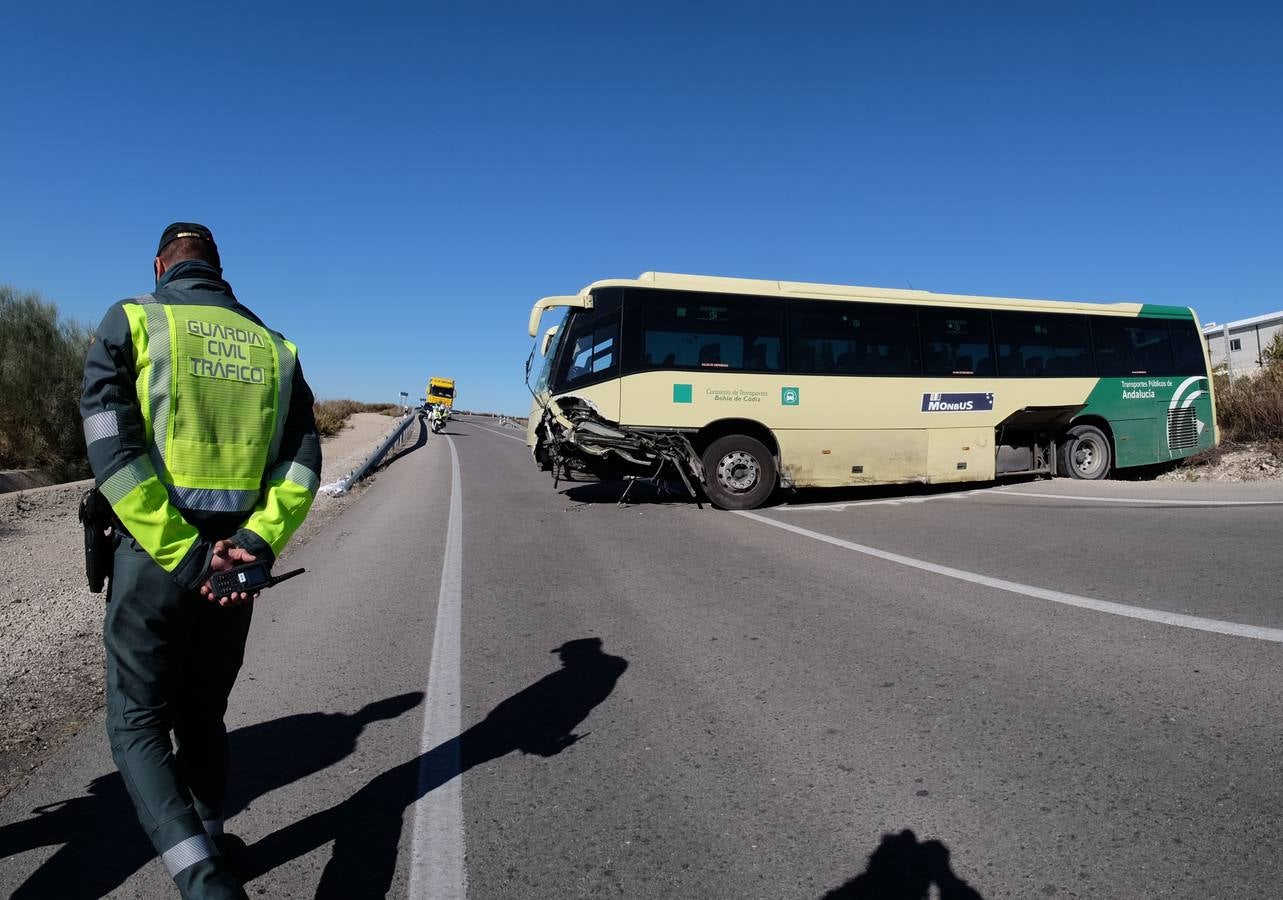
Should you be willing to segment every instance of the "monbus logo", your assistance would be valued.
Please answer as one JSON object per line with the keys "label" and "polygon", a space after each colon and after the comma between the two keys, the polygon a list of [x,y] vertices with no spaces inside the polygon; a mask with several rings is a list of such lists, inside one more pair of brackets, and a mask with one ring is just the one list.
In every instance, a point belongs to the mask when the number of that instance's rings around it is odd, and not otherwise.
{"label": "monbus logo", "polygon": [[921,412],[954,412],[985,411],[992,410],[994,397],[993,393],[923,393],[922,398]]}

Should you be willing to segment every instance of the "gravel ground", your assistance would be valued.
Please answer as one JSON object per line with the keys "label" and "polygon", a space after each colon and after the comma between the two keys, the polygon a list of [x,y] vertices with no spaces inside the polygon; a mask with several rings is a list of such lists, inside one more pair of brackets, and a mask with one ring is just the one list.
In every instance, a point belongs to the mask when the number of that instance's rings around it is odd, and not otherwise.
{"label": "gravel ground", "polygon": [[[104,595],[91,594],[85,584],[82,531],[76,516],[80,495],[92,482],[86,481],[0,495],[0,647],[4,648],[0,658],[0,797],[4,797],[19,780],[55,752],[103,706],[103,652],[101,635]],[[360,413],[351,417],[343,432],[323,440],[322,484],[333,482],[354,468],[381,443],[396,421],[382,414]],[[308,519],[290,544],[292,549],[302,545],[363,492],[365,485],[340,498],[319,494]]]}
{"label": "gravel ground", "polygon": [[1243,482],[1283,479],[1283,458],[1276,447],[1253,444],[1222,444],[1214,450],[1158,476],[1157,481],[1182,481]]}

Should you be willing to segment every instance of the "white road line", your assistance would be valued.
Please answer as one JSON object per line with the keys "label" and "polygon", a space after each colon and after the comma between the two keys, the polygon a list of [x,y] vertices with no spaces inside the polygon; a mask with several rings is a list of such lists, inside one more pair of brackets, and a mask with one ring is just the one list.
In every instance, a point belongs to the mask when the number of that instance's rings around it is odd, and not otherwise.
{"label": "white road line", "polygon": [[938,500],[950,500],[987,495],[1023,497],[1058,500],[1169,506],[1237,507],[1242,506],[1283,506],[1283,500],[1218,500],[1196,499],[1185,500],[1100,497],[1067,495],[1023,491],[1008,487],[991,487],[971,490],[864,500],[841,501],[827,504],[790,504],[777,508],[782,512],[817,511],[839,511],[854,507],[883,505],[892,506],[918,504]]}
{"label": "white road line", "polygon": [[426,695],[426,703],[420,749],[419,798],[415,805],[411,851],[409,897],[413,900],[464,900],[466,892],[460,749],[456,740],[461,726],[460,647],[462,575],[462,538],[461,479],[458,455],[452,440],[446,436],[450,450],[452,473],[448,521],[435,629]]}
{"label": "white road line", "polygon": [[924,561],[848,541],[747,511],[737,511],[737,515],[848,550],[939,575],[1052,602],[1167,625],[1279,643],[1283,643],[1283,629],[1235,623],[1106,601],[1013,582]]}
{"label": "white road line", "polygon": [[498,431],[494,429],[483,426],[470,421],[462,421],[462,424],[466,424],[501,436],[520,441],[525,444],[525,437]]}
{"label": "white road line", "polygon": [[1216,507],[1261,506],[1283,506],[1283,501],[1269,500],[1206,500],[1194,499],[1184,500],[1151,498],[1147,499],[1061,495],[1057,494],[1028,492],[1010,489],[998,489],[995,493],[1005,496],[1027,497],[1071,501],[1079,501],[1155,505],[1187,506],[1191,505]]}

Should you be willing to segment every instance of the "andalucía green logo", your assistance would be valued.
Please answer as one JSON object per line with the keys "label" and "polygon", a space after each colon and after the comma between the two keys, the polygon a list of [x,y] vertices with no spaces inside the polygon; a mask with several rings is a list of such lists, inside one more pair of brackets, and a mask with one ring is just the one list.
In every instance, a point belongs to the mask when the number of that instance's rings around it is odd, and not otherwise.
{"label": "andaluc\u00eda green logo", "polygon": [[781,403],[785,406],[796,406],[800,404],[800,388],[796,387],[782,387]]}

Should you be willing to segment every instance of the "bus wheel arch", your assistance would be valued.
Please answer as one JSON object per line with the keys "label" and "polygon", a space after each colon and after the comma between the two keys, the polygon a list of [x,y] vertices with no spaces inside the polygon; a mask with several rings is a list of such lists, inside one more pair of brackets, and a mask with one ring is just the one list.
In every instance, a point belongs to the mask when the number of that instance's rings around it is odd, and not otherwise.
{"label": "bus wheel arch", "polygon": [[1113,432],[1106,420],[1093,416],[1086,416],[1076,419],[1060,436],[1057,449],[1057,472],[1064,476],[1081,480],[1098,480],[1108,478],[1115,466],[1116,454]]}
{"label": "bus wheel arch", "polygon": [[692,444],[701,457],[705,472],[705,492],[711,502],[724,509],[751,509],[763,505],[771,496],[778,485],[780,468],[778,443],[769,428],[756,421],[744,419],[724,419],[706,425],[695,435]]}

